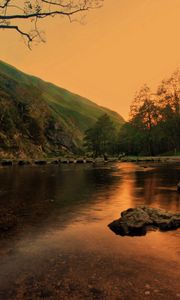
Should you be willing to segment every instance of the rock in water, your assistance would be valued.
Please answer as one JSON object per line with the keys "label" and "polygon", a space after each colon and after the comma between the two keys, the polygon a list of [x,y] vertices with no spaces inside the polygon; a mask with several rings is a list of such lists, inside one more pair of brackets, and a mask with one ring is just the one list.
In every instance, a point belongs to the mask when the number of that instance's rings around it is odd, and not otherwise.
{"label": "rock in water", "polygon": [[6,210],[1,208],[0,213],[0,235],[4,233],[5,233],[11,229],[13,229],[17,224],[17,219],[13,211],[9,210]]}
{"label": "rock in water", "polygon": [[180,194],[180,181],[177,185],[177,192],[179,192]]}
{"label": "rock in water", "polygon": [[152,208],[145,206],[141,206],[136,208],[131,208],[127,210],[122,212],[120,219],[114,221],[108,225],[111,230],[117,234],[123,236],[127,235],[128,236],[137,236],[146,235],[147,231],[152,229],[156,230],[158,229],[162,231],[172,230],[176,229],[180,227],[180,213],[174,213],[168,212],[162,209]]}

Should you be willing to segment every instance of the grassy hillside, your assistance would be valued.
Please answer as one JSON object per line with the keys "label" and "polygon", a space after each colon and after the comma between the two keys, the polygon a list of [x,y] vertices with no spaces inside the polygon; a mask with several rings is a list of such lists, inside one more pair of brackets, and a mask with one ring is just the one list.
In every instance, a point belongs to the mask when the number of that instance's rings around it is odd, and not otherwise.
{"label": "grassy hillside", "polygon": [[84,131],[95,123],[98,117],[105,113],[109,115],[117,127],[120,127],[124,122],[123,118],[115,112],[99,106],[93,102],[87,99],[33,76],[30,76],[5,63],[0,60],[0,155],[3,156],[39,156],[53,154],[59,154],[59,152],[67,150],[73,152],[77,151],[77,149],[81,147]]}

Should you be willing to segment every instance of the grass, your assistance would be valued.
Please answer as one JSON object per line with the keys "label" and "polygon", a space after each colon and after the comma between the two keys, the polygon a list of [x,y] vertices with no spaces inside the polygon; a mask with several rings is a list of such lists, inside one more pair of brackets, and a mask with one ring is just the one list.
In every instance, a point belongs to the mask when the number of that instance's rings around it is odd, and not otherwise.
{"label": "grass", "polygon": [[175,151],[177,152],[173,151],[169,151],[169,152],[164,153],[159,156],[180,156],[180,151]]}
{"label": "grass", "polygon": [[109,115],[116,126],[119,127],[124,123],[124,119],[120,115],[115,112],[108,109],[100,106],[86,98],[80,96],[76,94],[70,92],[66,90],[51,83],[46,82],[34,76],[28,75],[5,63],[0,60],[0,72],[3,73],[12,79],[18,81],[22,85],[24,85],[38,88],[41,91],[43,100],[49,105],[52,110],[61,117],[62,121],[68,126],[69,120],[71,116],[73,120],[73,126],[75,125],[82,133],[92,125],[96,122],[97,118],[99,118],[102,114],[106,113]]}
{"label": "grass", "polygon": [[[34,145],[31,140],[25,136],[24,132],[29,132],[31,137],[34,133],[35,129],[31,127],[31,131],[23,120],[23,116],[18,115],[21,110],[18,107],[23,105],[29,107],[28,116],[32,124],[36,124],[42,129],[40,133],[44,139],[44,146],[46,149],[51,148],[51,146],[46,138],[45,130],[50,119],[54,119],[56,128],[60,129],[62,137],[62,145],[64,145],[64,140],[71,139],[77,148],[81,147],[85,130],[91,127],[101,115],[107,113],[118,130],[124,122],[123,118],[115,112],[100,106],[86,98],[80,96],[62,88],[33,76],[28,75],[5,63],[0,60],[0,106],[2,113],[10,106],[12,110],[8,110],[10,114],[10,118],[13,122],[13,129],[14,133],[13,137],[9,130],[6,132],[7,140],[10,145],[10,149],[15,140],[14,136],[17,136],[17,144],[21,146],[22,151],[28,151],[30,152],[37,148],[37,153],[39,153],[38,147],[36,147],[36,138],[34,138]],[[57,131],[54,130],[52,139],[56,136],[58,143]],[[58,145],[55,149],[56,140],[54,140],[54,150],[57,151]],[[3,131],[0,127],[0,133],[4,134],[5,130]],[[15,117],[13,112],[13,111],[15,111]]]}

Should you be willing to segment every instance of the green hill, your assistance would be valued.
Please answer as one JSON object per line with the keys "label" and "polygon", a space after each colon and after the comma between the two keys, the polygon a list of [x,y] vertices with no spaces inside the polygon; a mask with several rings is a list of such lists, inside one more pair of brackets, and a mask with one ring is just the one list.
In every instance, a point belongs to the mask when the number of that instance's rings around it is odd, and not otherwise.
{"label": "green hill", "polygon": [[107,113],[118,128],[124,123],[123,118],[115,112],[100,106],[89,100],[78,95],[72,93],[51,83],[46,82],[36,77],[28,75],[5,63],[0,60],[0,157],[38,157],[44,155],[58,155],[64,151],[77,152],[81,146],[85,130],[92,126],[102,114]]}

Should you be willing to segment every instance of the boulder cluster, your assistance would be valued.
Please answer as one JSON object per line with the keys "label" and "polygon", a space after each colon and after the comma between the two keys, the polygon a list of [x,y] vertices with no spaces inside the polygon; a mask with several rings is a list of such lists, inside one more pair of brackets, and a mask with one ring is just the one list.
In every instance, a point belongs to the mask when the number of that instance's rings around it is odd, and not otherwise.
{"label": "boulder cluster", "polygon": [[122,212],[120,219],[114,221],[108,225],[111,230],[115,233],[123,236],[127,235],[128,236],[135,236],[144,235],[150,230],[156,230],[158,229],[162,231],[174,230],[180,227],[180,213],[174,213],[168,212],[162,209],[157,208],[153,208],[145,206],[139,206],[141,207],[127,209],[127,210]]}

